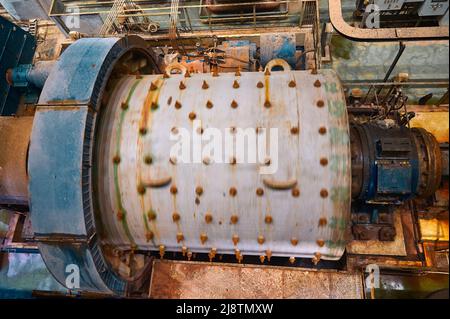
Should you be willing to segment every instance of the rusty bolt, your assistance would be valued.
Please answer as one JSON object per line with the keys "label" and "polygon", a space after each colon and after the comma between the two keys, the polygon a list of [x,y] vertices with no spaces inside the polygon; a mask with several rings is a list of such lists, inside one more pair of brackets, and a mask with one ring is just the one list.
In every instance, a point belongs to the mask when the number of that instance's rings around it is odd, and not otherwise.
{"label": "rusty bolt", "polygon": [[321,254],[318,252],[317,251],[314,255],[313,259],[312,257],[312,263],[313,261],[314,265],[317,265],[321,258]]}
{"label": "rusty bolt", "polygon": [[214,258],[217,252],[217,249],[215,248],[211,248],[210,253],[209,251],[208,256],[211,263]]}
{"label": "rusty bolt", "polygon": [[141,135],[146,135],[147,133],[147,128],[143,127],[140,127],[139,132]]}
{"label": "rusty bolt", "polygon": [[320,159],[320,163],[322,166],[326,166],[328,163],[328,159],[324,157]]}
{"label": "rusty bolt", "polygon": [[265,191],[261,188],[257,188],[256,192],[257,196],[263,196],[264,192]]}
{"label": "rusty bolt", "polygon": [[147,216],[150,221],[154,220],[158,217],[157,216],[154,210],[152,209],[151,209],[147,212]]}
{"label": "rusty bolt", "polygon": [[151,155],[146,155],[144,158],[144,160],[145,164],[150,165],[153,163],[153,159]]}
{"label": "rusty bolt", "polygon": [[319,134],[323,135],[326,134],[327,130],[326,128],[322,126],[322,127],[319,128]]}
{"label": "rusty bolt", "polygon": [[233,197],[237,195],[237,189],[235,187],[231,187],[229,190],[229,192],[230,196],[231,196]]}
{"label": "rusty bolt", "polygon": [[213,104],[209,99],[206,104],[206,106],[209,110],[210,109],[213,107]]}
{"label": "rusty bolt", "polygon": [[235,109],[236,108],[238,107],[238,104],[234,99],[231,103],[231,107]]}
{"label": "rusty bolt", "polygon": [[236,79],[233,83],[233,88],[237,89],[237,88],[241,87],[240,86],[237,80]]}
{"label": "rusty bolt", "polygon": [[192,112],[189,113],[189,118],[190,120],[194,120],[196,117],[196,113]]}
{"label": "rusty bolt", "polygon": [[205,130],[201,127],[198,127],[196,131],[198,133],[196,134],[202,135],[204,131]]}
{"label": "rusty bolt", "polygon": [[157,88],[159,87],[155,84],[153,83],[155,82],[151,82],[150,89],[152,91],[159,89]]}
{"label": "rusty bolt", "polygon": [[205,222],[208,223],[208,224],[212,222],[213,218],[212,214],[211,213],[207,213],[205,216]]}
{"label": "rusty bolt", "polygon": [[239,241],[239,236],[235,234],[235,235],[232,236],[232,240],[234,245],[237,245]]}
{"label": "rusty bolt", "polygon": [[167,101],[167,104],[170,105],[172,101],[172,96],[170,96]]}
{"label": "rusty bolt", "polygon": [[295,256],[294,258],[293,256],[289,258],[289,262],[292,264],[296,263],[295,262]]}
{"label": "rusty bolt", "polygon": [[172,215],[172,218],[173,222],[176,222],[180,220],[180,214],[178,212],[174,212]]}
{"label": "rusty bolt", "polygon": [[174,195],[177,194],[178,190],[176,186],[171,186],[170,189],[170,193]]}
{"label": "rusty bolt", "polygon": [[121,160],[121,157],[119,155],[115,155],[113,158],[113,163],[115,164],[119,164]]}
{"label": "rusty bolt", "polygon": [[202,89],[206,89],[205,90],[209,88],[209,87],[208,83],[204,80],[202,85]]}
{"label": "rusty bolt", "polygon": [[146,234],[146,240],[147,242],[151,241],[154,237],[154,236],[153,232],[149,231],[147,231]]}
{"label": "rusty bolt", "polygon": [[292,238],[291,239],[291,243],[294,247],[295,246],[298,244],[298,239],[294,237]]}
{"label": "rusty bolt", "polygon": [[203,245],[208,239],[208,236],[204,233],[203,232],[200,236],[200,240]]}
{"label": "rusty bolt", "polygon": [[296,82],[293,80],[291,80],[288,85],[291,89],[292,88],[296,87]]}
{"label": "rusty bolt", "polygon": [[267,224],[271,224],[273,221],[273,219],[271,215],[266,215],[265,218],[265,223]]}
{"label": "rusty bolt", "polygon": [[164,245],[160,245],[159,248],[159,252],[161,260],[164,256],[165,252],[165,247]]}
{"label": "rusty bolt", "polygon": [[271,250],[266,250],[267,261],[268,259],[269,263],[272,255],[272,254]]}
{"label": "rusty bolt", "polygon": [[264,86],[264,85],[260,80],[257,84],[257,88],[263,88]]}
{"label": "rusty bolt", "polygon": [[153,101],[151,104],[151,109],[154,110],[158,109],[159,106],[157,102]]}
{"label": "rusty bolt", "polygon": [[264,236],[260,235],[261,236],[258,236],[257,240],[260,245],[264,244],[265,240]]}
{"label": "rusty bolt", "polygon": [[271,102],[268,100],[267,99],[264,103],[264,107],[269,108],[271,107]]}
{"label": "rusty bolt", "polygon": [[187,78],[191,77],[191,75],[189,71],[190,70],[186,70],[185,75],[183,75]]}
{"label": "rusty bolt", "polygon": [[200,204],[200,200],[197,196],[195,199],[195,204],[198,205]]}
{"label": "rusty bolt", "polygon": [[127,110],[129,106],[128,107],[128,103],[124,102],[122,102],[121,105],[122,110]]}
{"label": "rusty bolt", "polygon": [[323,247],[325,245],[325,241],[322,239],[318,239],[316,242],[319,247]]}
{"label": "rusty bolt", "polygon": [[264,255],[260,255],[259,258],[261,263],[264,263],[265,259],[265,256]]}
{"label": "rusty bolt", "polygon": [[209,157],[204,157],[202,161],[204,163],[202,164],[209,165],[211,161]]}
{"label": "rusty bolt", "polygon": [[176,109],[180,109],[182,106],[181,102],[179,102],[178,99],[175,103],[175,105],[174,105]]}
{"label": "rusty bolt", "polygon": [[293,126],[295,127],[292,127],[290,131],[291,133],[291,134],[295,135],[299,133],[299,128],[297,126]]}
{"label": "rusty bolt", "polygon": [[142,195],[145,194],[146,190],[145,186],[143,184],[139,184],[137,187],[137,189],[138,193]]}
{"label": "rusty bolt", "polygon": [[174,126],[174,127],[171,128],[171,132],[174,134],[178,134],[179,132],[178,128]]}
{"label": "rusty bolt", "polygon": [[124,219],[124,212],[123,214],[122,210],[118,210],[117,214],[116,215],[118,220],[121,221]]}
{"label": "rusty bolt", "polygon": [[320,196],[323,198],[324,198],[328,197],[328,191],[326,189],[322,189],[320,192]]}
{"label": "rusty bolt", "polygon": [[271,162],[271,159],[268,157],[264,159],[264,165],[269,166],[270,166]]}
{"label": "rusty bolt", "polygon": [[322,227],[327,225],[327,219],[324,217],[323,217],[319,219],[319,226],[320,226]]}
{"label": "rusty bolt", "polygon": [[300,193],[300,190],[296,187],[297,188],[293,188],[291,193],[293,197],[299,197]]}
{"label": "rusty bolt", "polygon": [[184,236],[183,233],[179,232],[179,234],[178,232],[176,236],[177,242],[178,243],[179,243],[184,240]]}
{"label": "rusty bolt", "polygon": [[316,104],[318,106],[316,107],[322,108],[325,104],[323,100],[318,100]]}
{"label": "rusty bolt", "polygon": [[237,215],[232,215],[230,219],[231,224],[236,224],[238,222],[239,218]]}
{"label": "rusty bolt", "polygon": [[198,196],[201,196],[203,193],[203,188],[201,186],[197,186],[199,187],[196,187],[195,191]]}
{"label": "rusty bolt", "polygon": [[184,90],[186,87],[186,86],[183,81],[180,81],[179,88],[180,90]]}
{"label": "rusty bolt", "polygon": [[314,87],[318,88],[321,87],[321,83],[320,80],[316,80],[314,83]]}
{"label": "rusty bolt", "polygon": [[231,157],[230,162],[231,165],[235,165],[237,162],[236,158],[235,157]]}

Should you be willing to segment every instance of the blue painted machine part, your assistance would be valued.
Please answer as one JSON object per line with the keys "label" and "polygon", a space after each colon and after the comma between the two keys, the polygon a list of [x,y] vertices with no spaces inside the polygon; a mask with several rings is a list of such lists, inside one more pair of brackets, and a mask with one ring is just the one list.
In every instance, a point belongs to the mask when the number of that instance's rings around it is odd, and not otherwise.
{"label": "blue painted machine part", "polygon": [[14,87],[27,87],[28,85],[27,75],[31,69],[32,68],[32,64],[21,64],[23,65],[19,65],[10,71],[11,73],[12,81],[11,85]]}
{"label": "blue painted machine part", "polygon": [[15,114],[18,107],[21,94],[20,90],[11,87],[6,78],[7,71],[16,67],[22,64],[30,64],[33,58],[36,46],[36,41],[34,37],[19,27],[0,16],[0,115],[6,116]]}
{"label": "blue painted machine part", "polygon": [[428,196],[434,192],[440,183],[440,154],[438,142],[427,132],[419,129],[403,127],[395,127],[387,128],[368,123],[360,125],[352,125],[352,145],[360,145],[352,149],[357,150],[352,153],[352,174],[354,181],[361,184],[352,188],[353,198],[367,203],[397,204],[417,196]]}
{"label": "blue painted machine part", "polygon": [[21,87],[25,88],[31,85],[37,88],[42,89],[56,61],[39,61],[33,65],[31,64],[23,64],[16,67],[12,70],[12,82],[13,87]]}
{"label": "blue painted machine part", "polygon": [[296,65],[296,38],[294,33],[282,33],[278,34],[273,34],[261,35],[260,40],[260,55],[261,63],[264,67],[270,60],[278,58],[283,59],[288,62],[291,68],[295,69]]}
{"label": "blue painted machine part", "polygon": [[74,263],[80,270],[80,290],[125,295],[128,282],[116,275],[108,266],[100,248],[95,220],[92,200],[91,169],[93,141],[96,115],[100,108],[103,90],[116,63],[124,54],[133,50],[150,60],[151,56],[142,38],[133,36],[128,38],[81,39],[67,48],[51,71],[43,88],[37,108],[32,131],[29,154],[29,187],[32,224],[42,257],[49,269],[58,281],[64,285],[67,276],[66,266]]}

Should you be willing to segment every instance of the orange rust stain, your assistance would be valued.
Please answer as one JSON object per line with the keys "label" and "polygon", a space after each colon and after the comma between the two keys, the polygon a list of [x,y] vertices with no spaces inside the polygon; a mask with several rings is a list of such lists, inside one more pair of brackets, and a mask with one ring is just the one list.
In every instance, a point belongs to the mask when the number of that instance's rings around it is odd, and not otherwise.
{"label": "orange rust stain", "polygon": [[265,75],[265,102],[270,102],[270,75]]}
{"label": "orange rust stain", "polygon": [[[140,123],[139,127],[147,128],[148,126],[151,115],[152,104],[156,103],[157,106],[160,103],[158,102],[161,88],[165,80],[161,77],[151,82],[156,84],[157,88],[153,90],[149,88],[141,113]],[[155,221],[149,221],[149,228],[154,234],[156,241],[160,241],[160,234]],[[137,141],[138,147],[138,153],[140,157],[142,153],[142,144],[139,137]],[[140,204],[143,210],[145,211],[145,202],[143,196],[139,196]],[[137,175],[139,181],[141,178],[141,171],[138,167]],[[148,195],[150,207],[152,206],[151,193]]]}
{"label": "orange rust stain", "polygon": [[425,111],[421,112],[419,111],[415,113],[416,115],[410,122],[411,127],[418,127],[426,129],[429,132],[434,135],[439,143],[449,143],[449,112],[429,112]]}
{"label": "orange rust stain", "polygon": [[159,97],[161,88],[165,80],[161,77],[156,80],[156,81],[151,83],[156,83],[157,89],[155,90],[150,90],[149,88],[143,107],[141,117],[140,127],[147,127],[149,120],[150,116],[150,112],[153,104],[159,105]]}

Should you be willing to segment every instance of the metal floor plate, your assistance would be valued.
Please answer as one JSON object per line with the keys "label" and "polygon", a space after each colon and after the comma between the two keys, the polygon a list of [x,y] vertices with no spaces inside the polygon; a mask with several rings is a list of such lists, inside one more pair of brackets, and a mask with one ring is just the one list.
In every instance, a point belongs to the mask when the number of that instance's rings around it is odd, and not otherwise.
{"label": "metal floor plate", "polygon": [[231,298],[235,299],[258,298],[279,299],[283,298],[302,299],[363,299],[363,281],[360,273],[353,273],[323,270],[315,270],[300,268],[248,265],[199,262],[156,260],[153,267],[153,271],[149,294],[150,298],[168,298],[177,299],[206,298],[210,299]]}

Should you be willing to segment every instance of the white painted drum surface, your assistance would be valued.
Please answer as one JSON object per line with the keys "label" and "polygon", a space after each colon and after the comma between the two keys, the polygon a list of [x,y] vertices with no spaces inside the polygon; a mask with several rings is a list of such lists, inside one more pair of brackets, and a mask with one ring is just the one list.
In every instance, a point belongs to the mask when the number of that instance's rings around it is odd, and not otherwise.
{"label": "white painted drum surface", "polygon": [[[346,229],[350,217],[351,185],[350,154],[347,112],[341,85],[337,75],[332,70],[321,70],[317,75],[307,71],[284,71],[214,74],[191,74],[187,77],[183,74],[135,76],[124,77],[118,84],[102,113],[97,133],[96,199],[103,230],[102,242],[126,249],[132,247],[139,249],[169,252],[224,254],[318,258],[332,260],[340,259],[344,251]],[[260,163],[234,163],[236,156],[221,155],[225,163],[215,163],[213,157],[202,156],[199,163],[182,163],[180,158],[171,157],[171,148],[177,143],[169,136],[186,129],[192,141],[194,135],[205,139],[209,128],[217,128],[224,138],[227,128],[234,141],[240,129],[250,129],[261,135],[265,128],[269,140],[269,129],[277,129],[278,154],[272,154],[268,145],[268,156]],[[260,174],[261,166],[268,168],[277,163],[279,168],[272,174]],[[201,120],[201,129],[193,128],[197,120]],[[211,139],[201,142],[205,147]]]}

